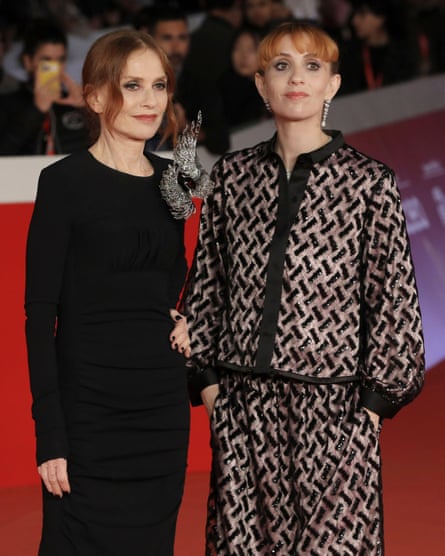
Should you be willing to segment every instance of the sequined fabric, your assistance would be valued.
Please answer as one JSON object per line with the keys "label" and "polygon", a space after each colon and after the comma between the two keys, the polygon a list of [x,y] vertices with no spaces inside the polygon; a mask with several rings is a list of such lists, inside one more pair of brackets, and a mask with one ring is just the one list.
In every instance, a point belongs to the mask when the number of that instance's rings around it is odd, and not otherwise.
{"label": "sequined fabric", "polygon": [[359,401],[358,390],[355,385],[322,385],[306,384],[287,379],[253,378],[235,373],[222,377],[221,390],[211,419],[213,459],[207,525],[207,556],[323,556],[379,556],[383,554],[379,435]]}
{"label": "sequined fabric", "polygon": [[424,369],[422,327],[414,273],[401,203],[393,172],[385,165],[366,156],[345,144],[340,132],[332,132],[332,142],[317,151],[300,156],[288,183],[283,165],[273,150],[273,140],[223,157],[213,169],[214,192],[203,205],[199,240],[193,267],[186,290],[184,307],[189,319],[194,363],[198,369],[215,365],[261,373],[270,372],[288,373],[298,379],[315,382],[359,381],[370,406],[385,416],[391,416],[417,395],[422,386]]}
{"label": "sequined fabric", "polygon": [[394,175],[388,167],[345,144],[340,132],[331,132],[331,142],[316,151],[300,156],[289,178],[274,148],[274,140],[223,157],[213,168],[214,193],[203,203],[199,240],[182,305],[188,319],[192,348],[191,391],[193,403],[199,403],[199,389],[219,379],[220,391],[211,420],[213,458],[207,527],[207,556],[379,556],[383,555],[379,437],[364,406],[384,417],[391,417],[421,391],[424,369],[422,327],[415,280],[404,216]]}

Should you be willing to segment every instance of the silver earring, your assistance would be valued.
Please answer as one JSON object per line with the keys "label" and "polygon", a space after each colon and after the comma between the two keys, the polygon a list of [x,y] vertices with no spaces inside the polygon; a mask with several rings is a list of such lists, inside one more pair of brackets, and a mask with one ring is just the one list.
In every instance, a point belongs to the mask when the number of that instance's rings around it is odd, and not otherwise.
{"label": "silver earring", "polygon": [[321,123],[321,127],[324,128],[326,127],[327,119],[328,114],[331,102],[331,101],[332,100],[328,99],[324,101],[323,105],[322,118]]}
{"label": "silver earring", "polygon": [[270,113],[272,112],[272,111],[269,101],[264,99],[264,103],[267,111]]}

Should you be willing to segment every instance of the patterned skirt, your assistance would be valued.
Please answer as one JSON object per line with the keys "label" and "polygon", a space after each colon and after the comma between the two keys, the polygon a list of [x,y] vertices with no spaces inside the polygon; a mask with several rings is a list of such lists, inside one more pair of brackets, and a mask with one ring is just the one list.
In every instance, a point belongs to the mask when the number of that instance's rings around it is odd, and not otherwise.
{"label": "patterned skirt", "polygon": [[357,383],[323,385],[305,383],[279,378],[266,378],[232,373],[223,375],[211,420],[211,437],[213,457],[206,532],[206,556],[263,556],[267,555],[300,556],[304,555],[379,556],[383,555],[382,513],[379,434],[366,411],[360,405]]}

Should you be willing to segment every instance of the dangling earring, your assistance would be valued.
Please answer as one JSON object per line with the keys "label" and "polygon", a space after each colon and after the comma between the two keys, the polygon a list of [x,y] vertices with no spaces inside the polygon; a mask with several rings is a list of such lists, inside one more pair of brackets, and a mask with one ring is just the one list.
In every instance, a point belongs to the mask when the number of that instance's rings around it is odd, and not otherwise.
{"label": "dangling earring", "polygon": [[272,113],[272,110],[270,104],[268,100],[264,99],[264,103],[267,111],[270,113]]}
{"label": "dangling earring", "polygon": [[324,128],[326,127],[327,119],[328,114],[331,102],[331,99],[325,99],[323,105],[322,118],[321,123],[321,127]]}

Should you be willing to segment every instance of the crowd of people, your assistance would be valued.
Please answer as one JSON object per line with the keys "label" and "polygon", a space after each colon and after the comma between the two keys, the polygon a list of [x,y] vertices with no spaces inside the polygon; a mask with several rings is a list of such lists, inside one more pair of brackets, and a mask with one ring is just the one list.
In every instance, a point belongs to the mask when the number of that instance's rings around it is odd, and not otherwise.
{"label": "crowd of people", "polygon": [[[50,43],[64,45],[63,61],[67,55],[67,34],[87,36],[90,31],[126,26],[146,31],[155,38],[168,55],[176,76],[175,110],[180,130],[195,119],[199,109],[204,115],[199,140],[212,154],[222,154],[230,148],[230,134],[241,126],[269,117],[254,86],[257,48],[262,37],[283,21],[307,21],[321,27],[338,43],[340,51],[342,82],[338,95],[343,95],[385,86],[429,74],[445,71],[445,38],[442,32],[445,22],[445,2],[438,0],[419,2],[415,0],[321,0],[309,2],[298,2],[274,0],[216,0],[180,2],[146,2],[109,0],[86,2],[78,1],[17,2],[3,2],[0,14],[0,66],[4,54],[14,42],[22,42],[21,62],[27,73],[27,83],[22,83],[2,69],[0,75],[0,154],[26,154],[50,152],[70,152],[82,139],[82,118],[77,96],[72,110],[67,110],[75,85],[61,68],[63,76],[62,97],[42,103],[40,98],[46,91],[37,90],[36,77],[26,60],[30,55],[30,45],[40,34],[40,43],[33,45],[34,68]],[[24,137],[24,130],[16,130],[18,110],[31,113],[35,128]],[[69,113],[61,127],[54,124],[61,104]],[[76,127],[76,141],[66,142],[58,137],[71,135]],[[159,137],[153,137],[147,148],[159,148]],[[53,121],[52,136],[48,131],[48,121]],[[51,138],[51,149],[47,146],[46,136]],[[172,148],[167,141],[161,148]]]}

